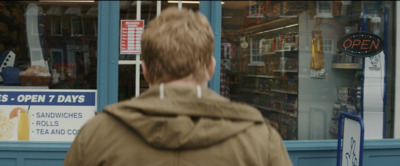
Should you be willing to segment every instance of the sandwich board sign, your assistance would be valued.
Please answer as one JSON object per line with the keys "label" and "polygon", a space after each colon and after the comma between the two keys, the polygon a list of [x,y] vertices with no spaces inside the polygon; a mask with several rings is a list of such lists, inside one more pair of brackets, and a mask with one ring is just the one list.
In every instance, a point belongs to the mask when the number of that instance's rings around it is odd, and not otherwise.
{"label": "sandwich board sign", "polygon": [[[337,159],[337,166],[362,166],[363,154],[364,130],[364,125],[362,120],[360,117],[347,113],[342,112],[339,116],[338,129],[338,136]],[[342,121],[343,123],[343,146],[341,146],[342,142]]]}

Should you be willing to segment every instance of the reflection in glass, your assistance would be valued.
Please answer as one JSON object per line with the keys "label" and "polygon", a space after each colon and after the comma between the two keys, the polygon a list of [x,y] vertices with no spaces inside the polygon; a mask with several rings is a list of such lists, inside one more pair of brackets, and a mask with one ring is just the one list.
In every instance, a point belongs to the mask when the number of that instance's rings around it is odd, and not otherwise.
{"label": "reflection in glass", "polygon": [[[97,12],[88,12],[97,8],[97,2],[83,3],[69,3],[65,2],[61,3],[43,2],[8,2],[0,1],[0,42],[1,57],[11,51],[15,53],[15,63],[7,66],[21,70],[21,73],[25,73],[24,77],[17,85],[41,86],[42,88],[59,89],[96,89],[97,47]],[[51,82],[43,81],[38,84],[34,83],[40,76],[40,73],[47,73]],[[40,72],[36,72],[37,66],[41,66],[44,71]],[[2,81],[0,86],[5,86],[7,81]],[[13,74],[18,77],[19,73]]]}
{"label": "reflection in glass", "polygon": [[[394,3],[387,1],[373,2],[369,1],[248,1],[224,1],[222,8],[221,63],[221,94],[233,100],[247,103],[257,108],[262,114],[277,130],[284,140],[337,139],[337,115],[342,111],[366,118],[366,124],[380,124],[380,128],[386,130],[386,137],[391,138],[393,133],[393,115],[389,109],[393,109],[393,92],[383,90],[394,88],[393,77],[394,65],[393,60],[387,60],[388,67],[384,74],[369,76],[373,80],[381,83],[372,84],[363,82],[371,71],[363,70],[363,66],[368,66],[362,62],[375,63],[385,61],[382,55],[367,59],[346,55],[337,50],[337,41],[346,34],[358,31],[366,31],[381,35],[392,31],[391,22],[393,14],[389,12]],[[364,110],[378,110],[381,115],[386,114],[386,122],[373,120],[368,122],[372,115]],[[376,96],[380,99],[385,99],[384,103],[374,107],[370,104],[379,101]],[[389,50],[387,57],[389,59],[394,57]],[[385,76],[392,78],[384,84]],[[387,17],[388,27],[382,24]],[[393,51],[393,47],[388,43],[387,48]],[[382,136],[382,132],[375,132],[374,135]],[[393,38],[387,38],[387,42],[392,43]],[[368,97],[370,102],[364,102]],[[364,94],[371,91],[369,95]]]}

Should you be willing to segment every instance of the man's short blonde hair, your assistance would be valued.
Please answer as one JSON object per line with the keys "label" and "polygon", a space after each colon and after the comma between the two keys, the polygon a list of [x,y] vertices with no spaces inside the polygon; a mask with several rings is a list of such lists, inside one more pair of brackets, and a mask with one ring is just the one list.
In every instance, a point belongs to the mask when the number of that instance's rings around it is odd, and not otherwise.
{"label": "man's short blonde hair", "polygon": [[165,83],[171,81],[188,77],[199,83],[208,79],[209,79],[207,68],[210,64],[214,46],[214,39],[212,30],[206,17],[199,12],[195,12],[191,10],[185,9],[179,10],[175,7],[171,7],[162,11],[161,14],[147,24],[141,39],[142,51],[142,58],[146,65],[148,73],[148,78],[150,83]]}

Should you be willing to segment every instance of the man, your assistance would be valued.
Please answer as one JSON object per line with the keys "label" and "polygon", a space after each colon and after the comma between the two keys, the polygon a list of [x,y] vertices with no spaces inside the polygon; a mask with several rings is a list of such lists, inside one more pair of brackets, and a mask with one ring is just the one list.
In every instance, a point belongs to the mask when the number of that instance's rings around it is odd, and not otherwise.
{"label": "man", "polygon": [[201,13],[184,9],[180,11],[176,8],[167,8],[156,18],[148,23],[142,37],[143,74],[150,85],[149,89],[138,97],[105,107],[104,111],[84,125],[72,144],[65,159],[64,165],[82,166],[105,165],[170,166],[174,165],[191,166],[273,166],[279,165],[288,166],[292,165],[280,136],[269,124],[264,122],[263,117],[255,108],[239,103],[232,102],[207,88],[207,82],[213,74],[215,66],[215,60],[212,55],[214,42],[213,33],[207,20]]}

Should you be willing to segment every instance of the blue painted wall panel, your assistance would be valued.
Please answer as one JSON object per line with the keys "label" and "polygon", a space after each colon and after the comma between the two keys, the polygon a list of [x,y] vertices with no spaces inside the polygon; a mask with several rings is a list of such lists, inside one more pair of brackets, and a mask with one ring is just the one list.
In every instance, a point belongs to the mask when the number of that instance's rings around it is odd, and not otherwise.
{"label": "blue painted wall panel", "polygon": [[[54,166],[61,166],[71,143],[56,143],[44,142],[40,143],[36,142],[0,142],[0,166],[45,166],[49,165]],[[336,140],[324,140],[322,141],[285,141],[285,145],[289,151],[289,155],[292,161],[294,166],[336,166]],[[374,166],[379,165],[390,166],[399,165],[400,161],[400,140],[366,140],[364,152],[364,166]]]}
{"label": "blue painted wall panel", "polygon": [[15,159],[11,158],[0,158],[0,166],[9,166],[7,165],[11,166],[15,166],[17,164],[17,160],[14,158]]}
{"label": "blue painted wall panel", "polygon": [[63,164],[63,159],[25,159],[24,164],[26,166],[58,166],[58,165],[62,166]]}
{"label": "blue painted wall panel", "polygon": [[378,165],[391,166],[396,166],[400,165],[400,149],[396,148],[392,148],[394,149],[380,149],[368,150],[364,152],[364,157],[367,159],[364,159],[364,166],[374,166]]}
{"label": "blue painted wall panel", "polygon": [[298,163],[293,163],[294,165],[309,166],[336,166],[336,157],[307,157],[305,158],[300,158],[298,159]]}
{"label": "blue painted wall panel", "polygon": [[[363,162],[365,163],[364,166],[367,166],[368,163],[368,166],[399,166],[400,164],[400,155],[394,155],[390,156],[390,155],[388,156],[370,156],[368,159],[367,163]],[[386,164],[381,164],[384,163]]]}

